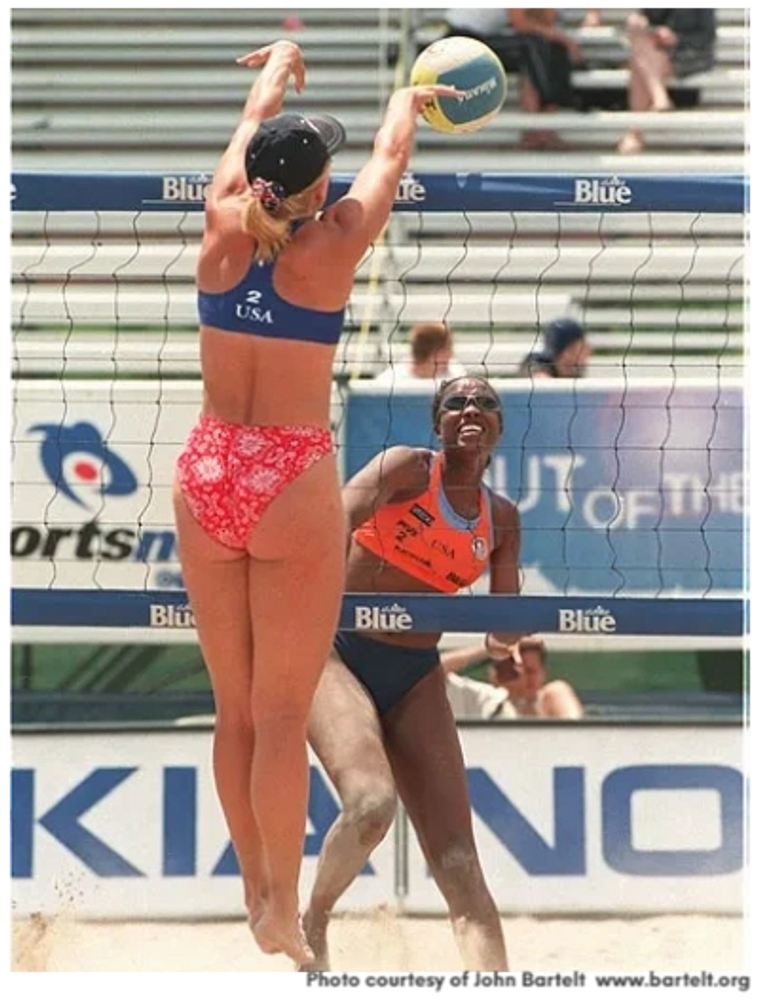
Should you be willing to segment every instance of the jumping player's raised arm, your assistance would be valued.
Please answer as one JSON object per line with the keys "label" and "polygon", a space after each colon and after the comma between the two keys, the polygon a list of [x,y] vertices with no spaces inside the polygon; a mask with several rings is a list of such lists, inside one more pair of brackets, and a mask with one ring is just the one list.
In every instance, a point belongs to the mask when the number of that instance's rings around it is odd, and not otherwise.
{"label": "jumping player's raised arm", "polygon": [[359,260],[367,248],[380,234],[392,209],[400,181],[408,166],[412,151],[420,111],[436,96],[456,96],[459,92],[449,86],[433,85],[400,88],[390,96],[382,124],[376,135],[371,157],[355,178],[348,193],[325,212],[324,221],[337,227],[340,233],[341,252],[355,261]]}
{"label": "jumping player's raised arm", "polygon": [[[290,79],[300,92],[306,79],[300,49],[291,42],[276,42],[240,58],[237,63],[258,70],[236,128],[222,155],[206,198],[203,240],[196,267],[198,328],[203,389],[203,408],[176,461],[173,500],[182,571],[214,697],[214,780],[240,871],[249,926],[262,953],[284,953],[297,965],[314,960],[300,925],[298,895],[308,803],[307,721],[313,695],[338,626],[345,575],[344,520],[329,408],[334,356],[354,275],[344,266],[336,285],[329,254],[309,237],[328,194],[333,155],[343,146],[345,130],[331,115],[282,112]],[[298,628],[292,629],[292,609],[297,608]]]}
{"label": "jumping player's raised arm", "polygon": [[236,59],[239,65],[252,68],[263,67],[253,83],[243,110],[241,120],[217,166],[212,183],[212,194],[217,197],[246,190],[249,184],[245,171],[245,154],[248,143],[262,121],[281,112],[289,80],[292,76],[296,92],[301,93],[305,85],[305,68],[301,51],[295,43],[288,41],[278,41]]}

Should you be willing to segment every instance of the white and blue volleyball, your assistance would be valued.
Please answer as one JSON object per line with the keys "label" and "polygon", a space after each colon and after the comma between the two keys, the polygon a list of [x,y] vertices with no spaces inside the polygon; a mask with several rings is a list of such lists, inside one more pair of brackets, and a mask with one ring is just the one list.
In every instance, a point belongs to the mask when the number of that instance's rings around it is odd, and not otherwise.
{"label": "white and blue volleyball", "polygon": [[411,70],[410,81],[411,85],[450,85],[463,93],[457,97],[436,97],[422,112],[423,117],[436,130],[449,133],[473,132],[483,127],[497,115],[504,103],[507,92],[507,79],[501,61],[488,46],[476,39],[453,35],[434,42],[420,53]]}

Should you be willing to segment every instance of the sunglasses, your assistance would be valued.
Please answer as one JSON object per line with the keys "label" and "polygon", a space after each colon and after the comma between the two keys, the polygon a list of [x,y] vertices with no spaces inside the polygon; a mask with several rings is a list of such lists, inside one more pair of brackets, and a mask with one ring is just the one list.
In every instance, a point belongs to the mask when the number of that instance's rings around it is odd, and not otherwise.
{"label": "sunglasses", "polygon": [[467,395],[461,394],[446,397],[441,403],[441,408],[447,411],[454,412],[463,412],[472,402],[480,411],[487,412],[495,412],[500,410],[500,402],[494,397],[490,395]]}

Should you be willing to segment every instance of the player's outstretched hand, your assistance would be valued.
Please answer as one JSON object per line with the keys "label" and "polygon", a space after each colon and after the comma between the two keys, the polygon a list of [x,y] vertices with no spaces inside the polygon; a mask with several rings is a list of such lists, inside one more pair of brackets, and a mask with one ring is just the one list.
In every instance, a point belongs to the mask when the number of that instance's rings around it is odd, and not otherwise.
{"label": "player's outstretched hand", "polygon": [[305,65],[301,49],[293,42],[285,40],[280,40],[235,59],[238,65],[254,68],[266,65],[271,58],[284,59],[289,65],[290,74],[292,75],[296,92],[301,93],[305,86]]}
{"label": "player's outstretched hand", "polygon": [[395,91],[393,98],[400,101],[406,100],[410,102],[415,113],[419,113],[436,97],[463,97],[464,93],[451,86],[437,84],[433,85],[420,85],[405,87]]}

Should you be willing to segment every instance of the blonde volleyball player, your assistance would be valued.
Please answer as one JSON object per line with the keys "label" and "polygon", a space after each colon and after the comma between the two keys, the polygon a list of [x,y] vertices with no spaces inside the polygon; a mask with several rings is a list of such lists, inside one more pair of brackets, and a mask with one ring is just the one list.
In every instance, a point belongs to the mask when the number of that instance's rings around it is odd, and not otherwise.
{"label": "blonde volleyball player", "polygon": [[311,699],[334,637],[344,582],[343,514],[329,421],[332,363],[357,263],[384,226],[409,159],[420,109],[437,94],[456,95],[450,87],[405,88],[392,94],[372,154],[345,197],[320,215],[329,186],[331,157],[344,141],[343,127],[329,115],[280,114],[290,77],[299,93],[305,85],[305,67],[300,49],[290,41],[280,41],[239,58],[241,66],[262,68],[245,103],[242,119],[216,169],[207,197],[204,236],[196,270],[204,395],[202,413],[178,460],[174,498],[181,564],[215,698],[214,770],[216,785],[242,873],[250,926],[261,950],[267,953],[283,952],[299,963],[313,959],[299,923],[297,889],[304,840],[308,785],[306,728]]}
{"label": "blonde volleyball player", "polygon": [[[438,652],[439,633],[393,632],[338,632],[332,652],[318,686],[309,721],[309,740],[339,793],[343,811],[325,838],[304,924],[316,960],[311,969],[328,969],[327,926],[331,909],[360,871],[394,819],[396,787],[403,800],[437,884],[447,903],[452,927],[467,970],[505,970],[507,963],[499,916],[484,879],[475,846],[464,763]],[[465,376],[443,383],[433,402],[433,424],[442,446],[440,451],[394,446],[376,457],[344,486],[343,495],[350,534],[346,591],[364,593],[454,592],[471,584],[489,568],[491,592],[511,594],[519,590],[520,525],[514,503],[486,488],[482,479],[503,427],[499,398],[486,380]],[[506,655],[517,635],[490,635],[487,647],[495,656]]]}

